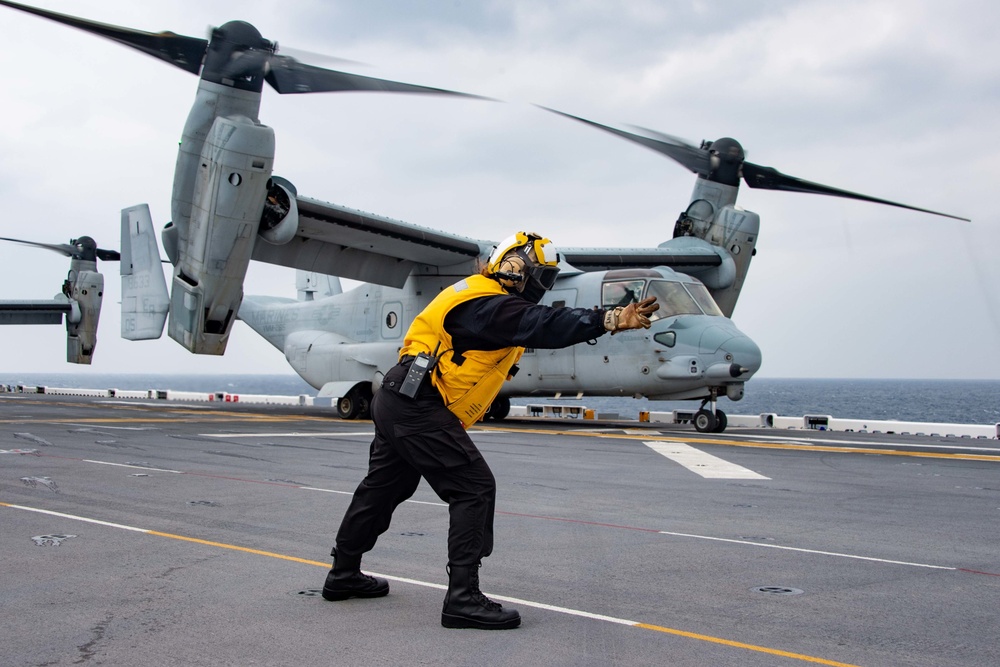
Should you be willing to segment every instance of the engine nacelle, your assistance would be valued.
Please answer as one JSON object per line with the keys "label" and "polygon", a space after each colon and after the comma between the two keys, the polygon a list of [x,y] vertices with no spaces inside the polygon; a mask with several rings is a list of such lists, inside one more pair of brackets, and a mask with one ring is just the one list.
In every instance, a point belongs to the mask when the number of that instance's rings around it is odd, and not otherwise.
{"label": "engine nacelle", "polygon": [[67,341],[67,362],[81,364],[91,364],[97,341],[97,331],[103,298],[104,278],[100,272],[73,267],[64,286],[64,293],[76,307],[66,317]]}
{"label": "engine nacelle", "polygon": [[279,177],[273,177],[270,182],[258,233],[262,239],[274,245],[283,245],[291,241],[295,236],[298,229],[298,223],[297,192],[290,182]]}
{"label": "engine nacelle", "polygon": [[243,283],[257,237],[273,165],[275,143],[273,130],[244,117],[216,118],[203,146],[194,186],[193,201],[185,239],[181,236],[172,284],[168,334],[189,351],[200,354],[223,354],[243,296]]}
{"label": "engine nacelle", "polygon": [[[758,214],[731,205],[724,207],[720,210],[708,232],[707,240],[720,248],[724,248],[733,261],[733,272],[731,283],[725,288],[709,288],[718,305],[727,317],[731,317],[748,271],[759,233],[760,221]],[[723,266],[717,267],[720,271],[727,265],[725,261]]]}
{"label": "engine nacelle", "polygon": [[721,265],[708,270],[689,272],[701,280],[706,285],[725,316],[731,317],[742,288],[755,249],[760,223],[758,215],[735,205],[738,187],[699,177],[696,182],[690,205],[681,215],[675,226],[673,239],[660,247],[682,247],[685,242],[701,239],[718,249],[723,261]]}

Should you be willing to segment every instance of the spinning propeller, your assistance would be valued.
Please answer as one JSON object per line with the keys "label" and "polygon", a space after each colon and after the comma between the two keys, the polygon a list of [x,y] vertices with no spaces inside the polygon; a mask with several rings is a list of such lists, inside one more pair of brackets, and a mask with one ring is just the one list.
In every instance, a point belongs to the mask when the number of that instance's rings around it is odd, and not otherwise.
{"label": "spinning propeller", "polygon": [[69,244],[50,244],[4,237],[0,237],[0,240],[48,249],[72,258],[87,261],[94,261],[98,259],[106,261],[120,261],[121,257],[119,251],[99,249],[94,239],[88,236],[83,236],[77,239],[73,239]]}
{"label": "spinning propeller", "polygon": [[221,82],[239,81],[236,87],[259,91],[264,80],[280,94],[362,91],[438,94],[484,99],[478,96],[442,89],[409,84],[351,74],[305,64],[290,56],[278,55],[278,44],[265,39],[251,24],[240,21],[231,21],[211,31],[210,39],[190,37],[167,31],[154,33],[92,21],[3,0],[0,4],[102,36],[170,63],[188,72]]}
{"label": "spinning propeller", "polygon": [[678,138],[643,128],[637,128],[649,136],[634,134],[553,109],[540,107],[557,114],[584,123],[646,147],[669,157],[699,176],[708,180],[730,186],[738,186],[740,177],[752,188],[827,195],[882,204],[931,214],[964,221],[969,219],[835,188],[786,175],[771,167],[760,166],[746,161],[742,146],[734,139],[724,138],[711,142],[703,142],[700,147],[696,147]]}

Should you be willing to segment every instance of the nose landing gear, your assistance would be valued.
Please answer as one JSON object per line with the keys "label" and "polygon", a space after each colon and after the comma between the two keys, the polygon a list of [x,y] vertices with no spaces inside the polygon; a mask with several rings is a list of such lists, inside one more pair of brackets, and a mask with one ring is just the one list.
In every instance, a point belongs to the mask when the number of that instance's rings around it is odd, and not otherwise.
{"label": "nose landing gear", "polygon": [[[695,414],[693,420],[694,425],[697,431],[703,433],[720,433],[724,431],[728,423],[725,412],[716,408],[718,393],[717,388],[710,388],[710,396],[703,401],[699,409]],[[706,409],[706,405],[710,406]]]}

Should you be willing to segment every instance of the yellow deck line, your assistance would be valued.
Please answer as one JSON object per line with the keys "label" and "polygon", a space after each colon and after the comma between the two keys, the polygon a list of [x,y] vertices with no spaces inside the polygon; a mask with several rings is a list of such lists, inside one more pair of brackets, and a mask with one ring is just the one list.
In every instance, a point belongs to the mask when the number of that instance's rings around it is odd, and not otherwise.
{"label": "yellow deck line", "polygon": [[858,667],[851,664],[776,649],[719,638],[670,628],[642,623],[636,623],[635,627],[699,640],[714,643],[735,647],[808,662],[836,667]]}
{"label": "yellow deck line", "polygon": [[[736,441],[705,437],[684,437],[660,435],[653,432],[646,434],[634,434],[565,430],[529,429],[476,425],[474,430],[516,434],[556,435],[610,439],[685,443],[694,445],[705,444],[756,449],[768,449],[788,451],[802,451],[845,454],[857,454],[990,462],[1000,462],[1000,456],[963,453],[927,452],[866,447],[780,443],[748,440]],[[256,413],[224,414],[185,410],[175,410],[175,414],[185,415],[184,423],[264,422],[277,423],[301,421],[312,421],[327,422],[328,418],[299,415],[271,415]],[[179,419],[162,417],[148,418],[129,417],[68,419],[32,418],[0,420],[0,424],[121,423],[175,423]]]}
{"label": "yellow deck line", "polygon": [[539,435],[558,435],[644,441],[646,440],[683,443],[695,445],[706,444],[737,447],[820,452],[829,453],[846,453],[931,458],[955,460],[964,460],[1000,462],[1000,456],[990,455],[932,452],[902,451],[898,450],[863,447],[777,443],[758,441],[735,441],[713,438],[665,436],[652,432],[648,434],[631,434],[567,430],[521,429],[478,425],[475,429],[516,434],[521,433],[529,433]]}
{"label": "yellow deck line", "polygon": [[[659,435],[654,432],[647,435],[569,430],[525,429],[492,425],[476,424],[472,430],[512,433],[527,433],[545,435],[563,435],[630,440],[648,440],[694,444],[710,444],[733,447],[849,454],[861,454],[991,462],[1000,462],[1000,456],[956,453],[907,451],[866,447],[778,443],[748,440],[736,441],[700,436],[684,437]],[[165,406],[161,408],[175,414],[189,415],[196,418],[183,420],[187,423],[244,421],[261,422],[328,421],[327,417],[314,417],[306,415],[279,415],[256,413],[225,414],[221,413],[209,413],[199,410],[186,409],[182,406]],[[168,423],[178,421],[174,418],[119,418],[52,419],[34,418],[0,420],[0,424],[67,423]],[[151,406],[121,406],[130,410],[142,410]],[[46,401],[44,405],[54,405]],[[67,404],[79,407],[76,403]]]}
{"label": "yellow deck line", "polygon": [[146,423],[176,423],[180,421],[184,423],[219,422],[271,422],[304,421],[329,421],[324,418],[302,416],[286,417],[251,413],[223,414],[188,411],[179,411],[171,413],[183,417],[151,417],[147,418],[133,417],[79,418],[25,418],[0,420],[0,424],[36,424],[119,423],[139,424]]}
{"label": "yellow deck line", "polygon": [[[688,638],[807,662],[835,667],[859,667],[855,665],[787,651],[661,626],[612,617],[520,599],[506,598],[502,596],[493,596],[498,599],[515,601],[520,604],[550,611],[624,625],[646,630]],[[187,542],[305,564],[329,568],[329,562],[321,562],[242,546],[135,527],[84,517],[26,506],[0,502],[0,506],[56,516]],[[379,574],[388,579],[436,589],[445,588],[439,584]]]}

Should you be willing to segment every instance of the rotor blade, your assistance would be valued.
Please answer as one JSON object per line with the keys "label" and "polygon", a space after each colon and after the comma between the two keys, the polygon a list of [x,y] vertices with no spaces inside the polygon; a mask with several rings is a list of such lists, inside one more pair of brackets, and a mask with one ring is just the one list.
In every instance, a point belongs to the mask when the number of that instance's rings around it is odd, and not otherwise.
{"label": "rotor blade", "polygon": [[540,108],[545,110],[584,123],[646,147],[671,158],[692,172],[702,176],[708,176],[710,171],[710,157],[708,152],[687,143],[680,139],[663,134],[652,132],[658,138],[646,137],[614,128],[570,114],[542,106]]}
{"label": "rotor blade", "polygon": [[[0,237],[0,241],[8,241],[30,246],[37,247],[54,251],[69,257],[80,257],[82,251],[80,246],[72,244],[52,244],[37,242],[5,237]],[[118,251],[95,248],[96,258],[107,261],[120,261],[120,254]]]}
{"label": "rotor blade", "polygon": [[958,220],[970,222],[969,219],[949,214],[903,204],[831,187],[788,176],[771,167],[765,167],[748,162],[744,162],[742,170],[744,179],[748,186],[753,188],[826,195],[877,203],[931,214]]}
{"label": "rotor blade", "polygon": [[105,261],[120,261],[121,257],[120,253],[118,251],[102,249],[98,248],[96,251],[96,255],[98,259]]}
{"label": "rotor blade", "polygon": [[370,91],[452,95],[480,99],[489,99],[475,95],[357,75],[307,65],[287,56],[274,55],[269,62],[269,70],[265,78],[270,85],[280,94],[327,92]]}
{"label": "rotor blade", "polygon": [[1,241],[8,241],[25,245],[48,249],[70,257],[74,256],[77,252],[77,247],[67,244],[49,244],[12,238],[4,237],[0,237]]}
{"label": "rotor blade", "polygon": [[170,63],[184,70],[195,74],[199,73],[208,44],[207,40],[179,35],[168,31],[153,33],[91,21],[67,15],[23,5],[5,0],[0,0],[0,5],[10,7],[105,37]]}
{"label": "rotor blade", "polygon": [[276,51],[293,58],[303,63],[309,63],[318,66],[321,62],[328,65],[351,66],[367,66],[366,63],[338,57],[285,46],[280,46]]}

